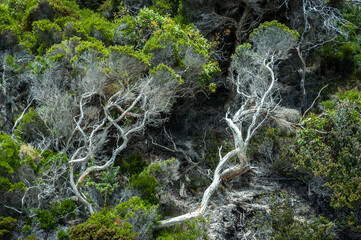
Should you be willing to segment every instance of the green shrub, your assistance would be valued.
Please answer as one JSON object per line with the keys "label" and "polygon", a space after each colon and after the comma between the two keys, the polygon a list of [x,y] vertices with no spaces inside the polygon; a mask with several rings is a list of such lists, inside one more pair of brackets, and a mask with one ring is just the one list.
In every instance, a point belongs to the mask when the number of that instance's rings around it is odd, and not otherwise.
{"label": "green shrub", "polygon": [[130,12],[133,14],[138,14],[140,9],[146,7],[157,13],[165,16],[169,16],[173,17],[177,15],[177,16],[182,14],[182,11],[179,9],[182,9],[181,0],[150,0],[146,1],[142,0],[108,0],[102,7],[103,12],[107,12],[105,11],[121,14],[125,12]]}
{"label": "green shrub", "polygon": [[150,5],[148,7],[155,12],[156,12],[162,15],[173,15],[173,12],[176,12],[178,0],[152,0]]}
{"label": "green shrub", "polygon": [[281,193],[273,196],[265,201],[270,201],[270,212],[257,212],[253,217],[254,221],[247,223],[247,228],[250,228],[257,232],[260,239],[285,240],[297,239],[308,240],[329,240],[334,239],[334,234],[336,229],[334,223],[329,221],[323,217],[318,217],[308,221],[297,214],[296,215],[295,207],[287,193],[281,191]]}
{"label": "green shrub", "polygon": [[18,182],[12,183],[10,179],[11,179],[15,169],[19,168],[24,162],[22,162],[19,155],[20,151],[20,144],[16,141],[12,139],[10,135],[0,133],[0,174],[1,172],[0,181],[0,188],[11,192],[17,189],[25,190],[25,184],[22,182]]}
{"label": "green shrub", "polygon": [[58,223],[58,219],[54,216],[53,216],[49,210],[39,210],[38,209],[36,218],[40,223],[40,227],[43,229],[48,230],[53,229],[55,228],[57,223]]}
{"label": "green shrub", "polygon": [[[73,31],[78,32],[75,36],[86,37],[82,40],[86,40],[91,41],[92,38],[96,39],[99,41],[101,41],[107,45],[111,44],[113,40],[113,23],[109,21],[102,17],[98,14],[88,10],[83,10],[82,13],[83,18],[79,21],[72,22]],[[67,35],[69,38],[75,35],[71,35],[69,31]]]}
{"label": "green shrub", "polygon": [[72,228],[71,233],[69,237],[70,240],[86,240],[101,239],[118,240],[116,239],[128,240],[135,239],[136,234],[132,232],[132,226],[126,222],[122,222],[112,211],[107,210],[103,210],[99,213],[95,213],[84,223],[78,225]]}
{"label": "green shrub", "polygon": [[27,238],[21,238],[17,240],[37,240],[36,236],[35,235],[31,235],[29,236],[25,237]]}
{"label": "green shrub", "polygon": [[272,239],[277,240],[293,239],[316,240],[329,240],[334,239],[334,223],[330,222],[325,218],[321,217],[313,219],[312,222],[310,222],[295,220],[295,214],[294,209],[288,198],[284,202],[278,205],[274,205],[271,210],[270,217],[270,222],[272,230]]}
{"label": "green shrub", "polygon": [[55,165],[67,163],[68,161],[68,159],[65,154],[61,153],[54,152],[51,150],[45,150],[41,155],[41,160],[39,164],[38,165],[38,171],[42,171],[50,168],[55,164]]}
{"label": "green shrub", "polygon": [[54,229],[57,225],[58,224],[60,219],[71,219],[76,217],[75,208],[76,210],[76,204],[69,199],[64,199],[61,203],[57,202],[55,204],[51,204],[49,210],[37,210],[36,213],[37,213],[36,218],[40,223],[40,227],[43,229],[47,230]]}
{"label": "green shrub", "polygon": [[34,45],[34,49],[37,49],[38,54],[44,54],[46,50],[56,43],[60,43],[62,39],[62,31],[60,27],[56,24],[52,22],[49,20],[41,20],[33,23],[33,32],[35,40]]}
{"label": "green shrub", "polygon": [[294,173],[299,177],[308,182],[317,181],[332,190],[332,195],[330,205],[337,210],[340,219],[343,219],[343,225],[347,225],[351,227],[355,230],[361,228],[361,220],[357,217],[361,212],[361,191],[360,187],[361,173],[359,170],[361,166],[360,156],[361,152],[361,102],[360,93],[352,91],[339,94],[334,99],[323,105],[325,109],[323,113],[319,115],[310,114],[303,122],[303,127],[297,131],[296,140],[296,145],[290,149],[285,149],[281,155],[281,161],[280,166],[286,171]]}
{"label": "green shrub", "polygon": [[10,232],[15,226],[17,222],[17,220],[11,217],[4,217],[0,216],[0,239],[9,239],[11,237]]}
{"label": "green shrub", "polygon": [[138,175],[133,175],[129,180],[130,183],[132,187],[138,189],[141,193],[141,197],[145,200],[152,204],[156,204],[159,201],[156,195],[157,193],[157,187],[159,183],[158,180],[148,171],[144,170]]}
{"label": "green shrub", "polygon": [[129,15],[125,15],[124,17],[115,20],[114,33],[114,40],[116,44],[123,45],[128,45],[135,46],[137,41],[137,37],[138,37],[140,33],[137,29],[137,23],[135,18]]}
{"label": "green shrub", "polygon": [[161,15],[148,8],[143,8],[136,17],[129,15],[124,15],[121,19],[116,21],[114,34],[116,34],[114,37],[119,44],[131,44],[138,51],[142,51],[147,55],[151,56],[150,62],[153,67],[163,64],[169,66],[178,73],[178,69],[188,69],[187,74],[180,75],[184,81],[197,79],[205,86],[209,80],[210,76],[220,70],[216,62],[212,61],[210,57],[212,46],[192,25],[180,25],[170,18]]}
{"label": "green shrub", "polygon": [[138,197],[134,197],[127,201],[122,203],[116,206],[115,211],[120,217],[123,221],[130,223],[133,227],[133,231],[137,233],[137,239],[147,240],[148,239],[152,239],[153,233],[153,228],[156,223],[160,218],[160,216],[158,213],[158,206],[151,205],[146,201],[144,201]]}
{"label": "green shrub", "polygon": [[179,167],[179,162],[175,158],[155,163],[153,163],[146,168],[139,174],[133,174],[129,180],[131,187],[135,188],[141,192],[141,197],[149,203],[154,204],[158,203],[157,191],[157,187],[159,187],[162,185],[159,183],[166,184],[179,179],[178,169]]}
{"label": "green shrub", "polygon": [[127,239],[148,239],[152,234],[152,227],[159,218],[157,214],[157,208],[150,205],[142,200],[138,197],[134,197],[127,202],[123,202],[113,209],[103,209],[101,212],[95,213],[84,223],[78,225],[72,228],[70,236],[71,240],[80,239],[84,240],[89,239]]}

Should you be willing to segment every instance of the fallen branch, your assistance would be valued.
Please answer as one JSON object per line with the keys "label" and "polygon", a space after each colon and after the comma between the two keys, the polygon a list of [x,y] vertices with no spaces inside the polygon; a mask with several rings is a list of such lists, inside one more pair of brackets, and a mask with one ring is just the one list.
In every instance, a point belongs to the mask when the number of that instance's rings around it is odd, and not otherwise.
{"label": "fallen branch", "polygon": [[[214,177],[212,182],[210,186],[206,190],[203,195],[203,197],[200,205],[195,211],[172,218],[160,221],[156,228],[156,229],[169,227],[201,216],[204,214],[209,204],[210,199],[214,192],[216,191],[224,176],[223,175],[228,173],[228,169],[222,172],[222,170],[225,165],[232,157],[241,152],[241,148],[237,148],[227,153],[224,157],[221,157],[220,161],[214,173]],[[253,168],[249,168],[250,170]]]}

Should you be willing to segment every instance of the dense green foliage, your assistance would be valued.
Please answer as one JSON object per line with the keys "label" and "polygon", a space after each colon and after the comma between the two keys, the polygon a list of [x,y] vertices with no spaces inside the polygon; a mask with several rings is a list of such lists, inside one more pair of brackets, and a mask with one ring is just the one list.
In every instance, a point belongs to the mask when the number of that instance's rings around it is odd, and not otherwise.
{"label": "dense green foliage", "polygon": [[140,190],[142,198],[148,202],[152,204],[154,204],[158,203],[158,199],[156,195],[157,193],[158,180],[149,172],[149,171],[145,170],[138,175],[134,175],[129,179],[131,186],[139,190]]}
{"label": "dense green foliage", "polygon": [[136,234],[132,232],[132,226],[126,222],[122,222],[120,218],[111,211],[105,209],[105,210],[94,214],[84,223],[73,227],[70,237],[70,239],[89,239],[87,240],[96,239],[135,239]]}
{"label": "dense green foliage", "polygon": [[4,189],[10,191],[17,189],[25,189],[24,183],[20,182],[12,183],[9,175],[14,174],[14,169],[19,168],[22,164],[19,154],[20,149],[20,145],[8,135],[4,134],[0,134],[0,170],[1,174],[0,181],[0,189]]}
{"label": "dense green foliage", "polygon": [[[356,229],[360,228],[361,223],[358,217],[360,213],[361,199],[360,183],[361,177],[359,169],[361,165],[360,159],[361,149],[360,145],[361,141],[361,96],[359,92],[355,91],[351,91],[339,94],[333,99],[321,104],[324,108],[323,113],[319,115],[312,114],[305,119],[302,123],[304,127],[297,132],[296,140],[296,144],[294,148],[284,148],[280,166],[289,169],[285,171],[293,171],[306,181],[319,181],[332,190],[331,206],[336,209],[344,224],[346,224]],[[292,163],[291,170],[286,164]]]}
{"label": "dense green foliage", "polygon": [[0,180],[0,188],[11,192],[17,189],[22,190],[26,190],[25,185],[22,181],[17,182],[15,181],[21,179],[21,176],[17,176],[16,171],[18,169],[22,166],[26,168],[30,168],[37,171],[40,158],[40,154],[34,150],[31,146],[24,144],[14,139],[8,134],[0,133],[0,171],[1,175]]}
{"label": "dense green foliage", "polygon": [[110,168],[106,170],[101,172],[101,176],[99,177],[92,176],[91,178],[87,178],[86,184],[86,187],[94,187],[98,192],[102,194],[103,200],[103,206],[107,206],[108,205],[108,201],[112,196],[115,190],[119,188],[120,186],[116,178],[119,172],[119,167],[115,167],[115,169],[112,165]]}
{"label": "dense green foliage", "polygon": [[[45,54],[48,49],[64,40],[68,40],[74,37],[78,37],[83,41],[87,41],[93,44],[109,46],[126,46],[127,52],[137,56],[142,56],[141,60],[155,67],[159,64],[164,64],[176,70],[179,75],[188,80],[199,78],[205,86],[213,73],[219,71],[218,64],[210,59],[211,45],[201,34],[190,25],[180,24],[170,18],[157,13],[172,7],[163,1],[155,1],[154,9],[142,8],[137,16],[125,14],[110,21],[104,18],[99,14],[86,9],[80,9],[73,1],[28,1],[10,1],[9,5],[13,4],[17,6],[10,6],[6,4],[1,4],[1,10],[5,15],[5,20],[1,22],[0,29],[6,29],[16,34],[21,43],[35,53]],[[12,13],[10,10],[18,7],[20,11]],[[183,72],[185,68],[189,68],[186,74]],[[88,43],[85,48],[90,48]],[[122,49],[118,47],[111,49]]]}

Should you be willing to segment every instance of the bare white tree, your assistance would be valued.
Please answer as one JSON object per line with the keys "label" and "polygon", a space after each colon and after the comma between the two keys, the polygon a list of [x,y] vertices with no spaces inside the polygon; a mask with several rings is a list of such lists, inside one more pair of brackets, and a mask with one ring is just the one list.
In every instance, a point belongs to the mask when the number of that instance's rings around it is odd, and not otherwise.
{"label": "bare white tree", "polygon": [[[89,197],[84,194],[85,187],[81,188],[85,180],[92,172],[101,171],[107,168],[113,164],[118,154],[126,148],[132,135],[142,132],[146,126],[157,126],[164,122],[176,96],[176,89],[179,84],[175,78],[171,75],[158,73],[164,78],[158,78],[157,74],[151,77],[147,77],[139,81],[132,86],[122,85],[119,90],[110,97],[103,106],[102,118],[94,125],[90,127],[83,124],[84,116],[84,108],[91,98],[95,96],[95,92],[90,92],[82,95],[79,106],[80,114],[75,122],[76,127],[75,131],[80,135],[80,147],[72,155],[70,161],[70,182],[75,194],[80,201],[85,204],[91,213],[99,209],[98,204],[90,201]],[[110,157],[102,156],[101,160],[97,158],[97,152],[104,144],[107,138],[112,138],[115,142],[115,146]],[[92,159],[93,165],[89,167],[87,163]],[[77,170],[79,177],[75,179],[74,174]]]}
{"label": "bare white tree", "polygon": [[[311,51],[319,48],[329,42],[333,41],[337,35],[342,35],[347,36],[347,32],[344,26],[348,21],[343,19],[339,9],[329,6],[328,1],[322,0],[302,0],[301,2],[302,6],[301,17],[296,17],[292,19],[293,25],[302,25],[303,27],[297,46],[297,51],[301,64],[300,79],[301,77],[300,86],[302,93],[302,107],[307,106],[306,97],[307,94],[305,85],[306,81],[307,58]],[[355,4],[357,3],[351,2],[349,4]]]}
{"label": "bare white tree", "polygon": [[[205,213],[210,201],[210,198],[217,189],[222,180],[231,180],[250,171],[256,173],[256,168],[250,166],[246,154],[249,142],[256,134],[257,130],[265,121],[270,111],[276,108],[279,102],[275,96],[277,92],[276,84],[277,80],[274,70],[275,65],[281,60],[287,58],[289,50],[295,45],[298,35],[296,32],[290,30],[284,25],[274,21],[261,24],[260,27],[251,34],[250,39],[254,45],[245,44],[238,47],[232,58],[232,62],[230,70],[230,79],[237,90],[237,96],[240,101],[234,102],[235,108],[234,112],[230,109],[227,113],[225,119],[229,127],[232,131],[235,148],[222,157],[220,148],[219,155],[220,160],[215,170],[212,183],[205,191],[200,205],[195,211],[176,217],[160,221],[157,227],[162,228],[171,226],[201,216]],[[237,156],[239,160],[237,164],[230,166],[228,162],[233,156]]]}

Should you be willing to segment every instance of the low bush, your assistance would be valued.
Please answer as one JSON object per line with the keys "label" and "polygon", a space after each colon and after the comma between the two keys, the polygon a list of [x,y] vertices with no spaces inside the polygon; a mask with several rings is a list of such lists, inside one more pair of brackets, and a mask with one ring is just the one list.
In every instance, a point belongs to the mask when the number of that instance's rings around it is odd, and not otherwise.
{"label": "low bush", "polygon": [[138,197],[133,197],[128,201],[120,204],[112,209],[104,209],[100,212],[93,214],[87,221],[72,228],[70,236],[71,240],[80,239],[84,240],[89,239],[122,239],[126,240],[137,239],[150,239],[152,235],[152,227],[159,218],[157,211],[157,207],[149,205]]}
{"label": "low bush", "polygon": [[141,197],[145,200],[151,204],[157,204],[159,201],[157,194],[158,193],[157,188],[162,186],[162,184],[167,184],[171,182],[179,179],[179,172],[178,174],[179,163],[176,159],[172,158],[172,159],[167,160],[150,164],[150,165],[146,168],[139,174],[135,174],[128,180],[133,188],[138,189],[141,193]]}
{"label": "low bush", "polygon": [[156,204],[159,201],[157,195],[156,197],[157,191],[157,187],[159,183],[159,181],[148,171],[144,170],[138,175],[133,175],[129,180],[130,183],[132,187],[138,189],[141,193],[141,198],[152,204]]}
{"label": "low bush", "polygon": [[4,217],[0,216],[0,239],[9,239],[11,236],[11,231],[15,226],[17,222],[17,220],[11,217]]}
{"label": "low bush", "polygon": [[187,221],[184,223],[170,228],[162,231],[157,236],[156,240],[184,240],[195,239],[193,240],[200,239],[208,239],[207,234],[206,227],[205,229],[206,220],[203,218],[198,218],[198,219]]}

